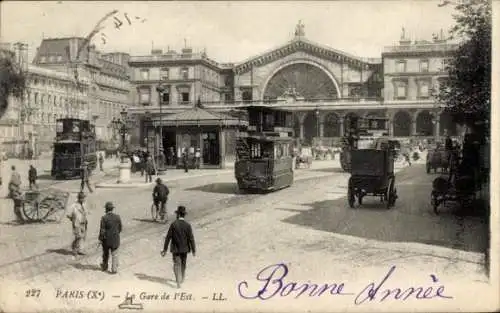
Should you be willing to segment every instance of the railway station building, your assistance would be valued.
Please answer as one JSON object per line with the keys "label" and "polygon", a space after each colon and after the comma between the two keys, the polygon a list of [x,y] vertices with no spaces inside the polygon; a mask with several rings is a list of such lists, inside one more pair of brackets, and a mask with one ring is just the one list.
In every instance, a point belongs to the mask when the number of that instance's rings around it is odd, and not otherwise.
{"label": "railway station building", "polygon": [[[312,41],[306,38],[304,25],[299,22],[295,29],[295,36],[289,41],[277,47],[239,63],[220,63],[211,59],[203,52],[195,52],[190,48],[185,48],[180,51],[154,49],[149,56],[130,56],[131,79],[133,104],[129,107],[130,114],[136,117],[139,126],[131,138],[143,146],[152,133],[157,134],[169,134],[167,146],[175,146],[177,151],[186,147],[188,140],[181,133],[184,126],[192,125],[202,120],[199,113],[192,114],[197,102],[201,102],[204,116],[212,115],[219,116],[219,125],[225,125],[225,121],[232,118],[227,113],[235,110],[244,105],[267,105],[293,112],[294,120],[294,136],[305,145],[334,145],[345,132],[346,122],[351,116],[366,117],[382,117],[387,119],[389,136],[405,138],[439,138],[446,130],[451,136],[460,132],[431,95],[446,78],[445,66],[447,61],[457,46],[447,42],[442,33],[429,41],[412,41],[403,32],[398,44],[384,48],[381,58],[362,58]],[[233,135],[221,135],[230,129],[221,126],[217,139],[220,157],[220,167],[234,159]],[[176,126],[172,127],[172,116],[180,114],[185,117],[192,116],[191,120],[176,120]],[[231,125],[241,123],[232,121]]]}

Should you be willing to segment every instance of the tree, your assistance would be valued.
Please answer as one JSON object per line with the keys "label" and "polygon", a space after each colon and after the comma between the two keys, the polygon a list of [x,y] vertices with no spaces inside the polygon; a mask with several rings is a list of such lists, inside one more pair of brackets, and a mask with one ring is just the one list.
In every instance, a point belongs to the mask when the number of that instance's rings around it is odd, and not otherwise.
{"label": "tree", "polygon": [[439,87],[439,92],[436,96],[438,101],[446,106],[445,109],[456,123],[466,126],[485,136],[489,135],[490,117],[491,91],[491,31],[492,27],[491,18],[491,3],[487,0],[471,0],[462,2],[456,6],[457,13],[454,17],[456,24],[450,31],[451,39],[460,39],[460,44],[449,61],[447,67],[448,79]]}
{"label": "tree", "polygon": [[4,57],[0,57],[0,118],[4,115],[9,105],[9,101],[8,101],[11,96],[20,99],[22,98],[25,90],[26,84],[26,78],[18,66],[14,63],[13,58],[2,56]]}

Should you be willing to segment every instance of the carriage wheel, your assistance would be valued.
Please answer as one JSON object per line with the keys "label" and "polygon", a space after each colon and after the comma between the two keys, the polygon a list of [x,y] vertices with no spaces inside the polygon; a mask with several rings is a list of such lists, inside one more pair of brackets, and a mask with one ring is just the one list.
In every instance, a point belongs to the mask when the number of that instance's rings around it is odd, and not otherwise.
{"label": "carriage wheel", "polygon": [[348,188],[348,192],[347,196],[348,200],[348,203],[351,208],[354,208],[355,201],[355,197],[354,188],[352,185],[351,179],[349,179]]}
{"label": "carriage wheel", "polygon": [[63,213],[58,215],[55,219],[56,219],[56,221],[60,222],[61,218],[64,213],[64,204],[62,204],[57,200],[59,199],[50,198],[46,198],[39,202],[38,210],[40,217],[42,221],[46,220],[49,216],[53,215],[56,212]]}
{"label": "carriage wheel", "polygon": [[156,208],[154,201],[151,205],[151,216],[153,221],[157,221],[158,217],[158,213],[159,213],[157,209]]}
{"label": "carriage wheel", "polygon": [[35,201],[23,201],[23,211],[24,215],[28,221],[35,221],[40,220],[39,214],[38,211],[38,203]]}
{"label": "carriage wheel", "polygon": [[393,177],[391,177],[386,191],[386,208],[389,209],[394,205],[395,201],[395,188],[394,190],[395,178]]}

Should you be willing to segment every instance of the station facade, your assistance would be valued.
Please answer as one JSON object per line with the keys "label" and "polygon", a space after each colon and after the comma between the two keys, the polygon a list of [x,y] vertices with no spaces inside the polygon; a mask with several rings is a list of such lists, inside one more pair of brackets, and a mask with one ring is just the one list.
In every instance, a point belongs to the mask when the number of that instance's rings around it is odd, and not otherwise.
{"label": "station facade", "polygon": [[[305,35],[304,26],[300,23],[296,26],[294,38],[282,45],[237,64],[223,64],[208,58],[205,53],[196,53],[188,47],[179,52],[155,50],[148,56],[132,56],[129,61],[131,72],[132,96],[133,102],[128,111],[140,121],[140,126],[134,136],[135,140],[142,143],[150,130],[159,133],[159,127],[171,127],[168,116],[193,109],[198,101],[203,105],[203,109],[214,114],[224,114],[249,104],[264,104],[292,111],[294,116],[294,134],[303,144],[333,145],[344,133],[347,119],[351,116],[366,117],[372,116],[383,117],[388,120],[389,135],[396,137],[415,138],[437,138],[447,132],[451,135],[456,135],[458,130],[434,99],[433,93],[446,78],[445,65],[457,46],[446,42],[443,35],[434,37],[432,41],[412,41],[402,34],[398,45],[385,47],[380,59],[358,57],[308,40]],[[224,149],[224,156],[221,160],[221,164],[233,157],[231,149]],[[185,142],[172,139],[169,144],[182,149]],[[219,136],[217,138],[229,138],[234,136]],[[224,147],[230,142],[218,144]]]}

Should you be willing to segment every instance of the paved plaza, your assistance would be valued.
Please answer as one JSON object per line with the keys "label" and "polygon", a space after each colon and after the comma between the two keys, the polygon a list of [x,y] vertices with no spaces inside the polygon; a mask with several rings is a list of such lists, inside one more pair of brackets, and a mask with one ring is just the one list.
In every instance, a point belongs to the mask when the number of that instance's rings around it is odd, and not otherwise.
{"label": "paved plaza", "polygon": [[[351,209],[346,200],[348,174],[342,171],[335,161],[314,161],[312,168],[296,170],[294,186],[273,193],[261,195],[239,193],[234,178],[233,169],[189,171],[169,170],[163,176],[171,191],[167,209],[170,222],[177,204],[188,208],[188,220],[192,223],[198,247],[196,257],[188,256],[187,280],[180,292],[175,286],[171,257],[161,258],[160,253],[168,225],[151,221],[150,213],[152,185],[144,183],[137,173],[132,175],[137,184],[134,188],[105,188],[117,178],[103,176],[95,181],[104,185],[88,197],[91,214],[85,256],[73,257],[70,252],[71,230],[70,222],[18,225],[2,219],[0,246],[0,275],[15,286],[30,286],[47,290],[79,290],[98,287],[106,291],[123,290],[105,303],[114,310],[123,299],[125,290],[131,293],[186,292],[198,298],[212,297],[212,292],[221,294],[240,308],[251,308],[252,301],[245,302],[238,294],[238,282],[249,281],[247,294],[259,286],[255,278],[259,271],[269,265],[281,263],[288,265],[290,281],[334,282],[350,281],[354,287],[368,278],[380,276],[392,266],[396,266],[398,273],[426,283],[430,274],[439,274],[440,281],[474,281],[480,289],[486,282],[484,255],[488,229],[486,218],[480,212],[458,215],[453,207],[445,208],[437,217],[432,211],[429,197],[434,174],[426,174],[424,165],[418,162],[410,167],[397,164],[396,184],[399,196],[394,208],[388,210],[375,198],[365,200],[363,206]],[[105,201],[113,201],[124,225],[118,275],[110,275],[99,271],[100,251],[97,239],[99,224]],[[168,302],[168,310],[201,310],[204,302]],[[149,309],[166,309],[166,303],[159,301],[135,299]],[[77,305],[77,299],[63,299],[45,304],[62,308]],[[65,182],[64,187],[71,191],[77,191],[79,181]],[[86,301],[82,307],[99,310],[101,304]],[[11,212],[10,204],[2,200],[2,212]],[[23,306],[40,308],[40,302],[27,302]],[[326,309],[324,301],[317,301],[314,309]],[[228,309],[221,300],[220,310]],[[348,305],[348,299],[337,300]],[[449,289],[457,295],[459,290]],[[109,175],[117,175],[111,169]]]}

